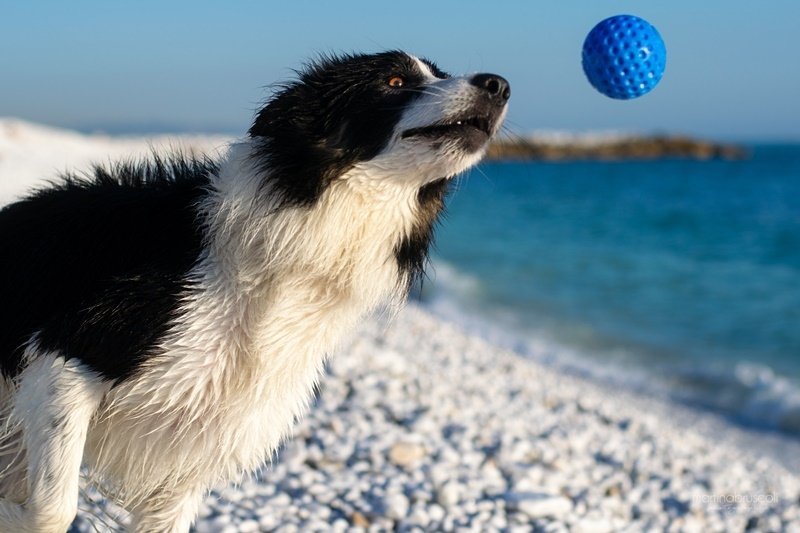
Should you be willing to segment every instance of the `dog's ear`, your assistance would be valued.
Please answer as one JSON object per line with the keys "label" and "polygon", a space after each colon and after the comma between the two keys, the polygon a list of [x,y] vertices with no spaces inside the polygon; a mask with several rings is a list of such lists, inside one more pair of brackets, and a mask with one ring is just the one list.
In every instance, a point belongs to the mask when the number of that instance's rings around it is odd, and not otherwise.
{"label": "dog's ear", "polygon": [[283,85],[280,91],[273,95],[258,112],[252,125],[248,132],[251,137],[274,138],[282,137],[287,135],[293,137],[307,137],[313,133],[311,130],[315,124],[314,117],[321,111],[316,103],[317,99],[311,93],[310,88],[299,81]]}
{"label": "dog's ear", "polygon": [[320,101],[316,88],[301,80],[285,86],[259,111],[248,133],[254,141],[253,158],[262,173],[263,185],[278,195],[288,205],[312,205],[332,181],[353,166],[355,154],[347,154],[344,140],[347,130],[345,121],[334,122],[334,128],[328,133],[330,119],[326,118],[330,113]]}

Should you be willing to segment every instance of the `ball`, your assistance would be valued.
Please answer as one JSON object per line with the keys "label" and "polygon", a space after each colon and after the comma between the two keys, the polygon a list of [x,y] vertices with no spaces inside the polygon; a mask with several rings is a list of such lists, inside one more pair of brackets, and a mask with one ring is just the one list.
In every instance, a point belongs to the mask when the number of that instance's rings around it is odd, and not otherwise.
{"label": "ball", "polygon": [[616,99],[630,99],[639,97],[651,91],[659,82],[663,75],[666,63],[666,47],[657,29],[642,18],[630,15],[618,15],[606,19],[597,24],[588,34],[583,44],[582,57],[583,70],[592,86],[604,95]]}

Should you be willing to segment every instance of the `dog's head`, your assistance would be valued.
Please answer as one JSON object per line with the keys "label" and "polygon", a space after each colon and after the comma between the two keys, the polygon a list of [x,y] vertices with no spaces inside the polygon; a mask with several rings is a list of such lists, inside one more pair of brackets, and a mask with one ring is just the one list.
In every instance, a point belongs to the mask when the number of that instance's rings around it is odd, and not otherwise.
{"label": "dog's head", "polygon": [[421,186],[435,180],[454,176],[477,162],[483,154],[489,141],[498,130],[505,115],[510,92],[508,83],[500,76],[489,74],[451,77],[430,62],[398,51],[369,55],[353,55],[322,58],[299,73],[297,80],[282,87],[258,114],[249,132],[257,147],[255,154],[269,181],[288,202],[301,205],[313,202],[332,181],[352,174],[351,170],[361,168],[365,171],[357,174],[363,179],[408,182]]}

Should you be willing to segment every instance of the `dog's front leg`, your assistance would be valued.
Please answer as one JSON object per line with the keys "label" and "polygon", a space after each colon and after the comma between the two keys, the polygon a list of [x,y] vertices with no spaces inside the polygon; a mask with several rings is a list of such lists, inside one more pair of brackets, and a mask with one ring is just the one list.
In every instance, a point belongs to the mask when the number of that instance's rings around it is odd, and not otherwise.
{"label": "dog's front leg", "polygon": [[19,459],[26,462],[26,496],[22,504],[0,499],[0,531],[11,533],[62,533],[68,529],[77,512],[80,469],[87,432],[92,417],[110,386],[74,359],[69,360],[52,353],[31,353],[30,363],[20,374],[10,417],[22,432],[23,455]]}

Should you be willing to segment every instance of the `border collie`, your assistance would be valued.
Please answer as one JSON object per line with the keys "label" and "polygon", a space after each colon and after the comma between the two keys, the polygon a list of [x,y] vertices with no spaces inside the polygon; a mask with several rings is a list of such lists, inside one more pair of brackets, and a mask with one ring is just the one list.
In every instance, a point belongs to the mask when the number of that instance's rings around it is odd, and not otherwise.
{"label": "border collie", "polygon": [[450,179],[477,163],[505,116],[510,90],[506,80],[490,73],[451,78],[432,63],[398,51],[375,54],[323,57],[305,68],[292,83],[282,86],[258,113],[247,135],[218,162],[181,156],[101,167],[84,176],[69,175],[0,211],[0,406],[0,532],[66,531],[76,514],[81,467],[85,465],[90,480],[130,511],[135,532],[186,532],[209,488],[240,479],[269,459],[309,404],[327,355],[364,315],[384,302],[399,304],[422,271]]}

